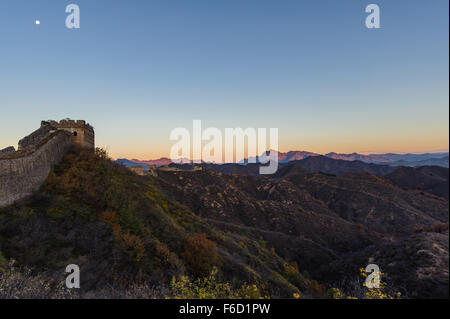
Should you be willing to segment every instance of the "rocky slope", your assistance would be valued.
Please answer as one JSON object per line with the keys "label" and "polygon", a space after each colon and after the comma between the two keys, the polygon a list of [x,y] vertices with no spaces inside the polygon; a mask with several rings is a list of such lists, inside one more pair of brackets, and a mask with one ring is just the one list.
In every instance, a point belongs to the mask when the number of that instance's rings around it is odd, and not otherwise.
{"label": "rocky slope", "polygon": [[[274,178],[255,176],[230,175],[205,169],[199,172],[189,171],[159,172],[165,183],[164,189],[173,195],[210,223],[231,229],[243,226],[250,231],[258,232],[283,258],[296,261],[300,267],[313,277],[327,283],[358,275],[359,268],[371,263],[378,263],[383,270],[389,270],[391,282],[406,295],[416,296],[430,296],[428,283],[418,277],[413,280],[414,284],[405,285],[401,276],[402,268],[395,269],[392,265],[399,265],[403,261],[405,267],[417,268],[417,264],[403,255],[398,255],[390,261],[386,252],[392,247],[409,247],[410,241],[414,242],[413,248],[404,248],[410,252],[424,245],[434,250],[435,258],[424,263],[436,269],[428,274],[436,285],[436,296],[449,296],[444,293],[447,284],[436,270],[442,268],[448,260],[448,200],[423,192],[403,189],[388,180],[365,173],[337,176],[321,173],[310,173],[300,166],[292,165],[283,167],[288,171],[281,172],[282,177]],[[445,225],[437,233],[415,234],[422,229],[432,229],[435,225]],[[335,264],[339,278],[328,275],[330,263]],[[439,249],[433,249],[433,239],[439,240]],[[386,247],[378,253],[379,247]],[[429,292],[421,293],[422,288]]]}
{"label": "rocky slope", "polygon": [[418,190],[430,193],[444,198],[449,199],[449,169],[447,168],[436,166],[425,166],[416,168],[406,167],[401,167],[384,177],[401,187],[414,190]]}
{"label": "rocky slope", "polygon": [[[78,263],[83,271],[82,288],[92,292],[114,285],[119,290],[141,282],[157,286],[159,291],[168,286],[172,277],[193,276],[198,272],[187,258],[186,249],[191,238],[203,233],[217,247],[218,257],[213,263],[220,270],[217,277],[238,287],[244,283],[259,283],[271,297],[290,297],[299,290],[305,297],[325,297],[327,288],[338,286],[352,294],[354,280],[359,274],[359,269],[370,263],[377,263],[385,273],[389,286],[405,296],[422,297],[448,297],[448,200],[422,191],[402,188],[390,180],[370,174],[378,171],[331,174],[309,171],[297,162],[283,166],[277,176],[252,176],[243,171],[238,174],[229,174],[213,170],[214,166],[206,166],[199,169],[158,169],[158,176],[137,176],[126,168],[113,162],[102,153],[70,153],[48,178],[43,187],[28,200],[0,210],[0,258],[13,259],[39,273],[60,274],[68,263]],[[230,166],[231,172],[239,166]]]}

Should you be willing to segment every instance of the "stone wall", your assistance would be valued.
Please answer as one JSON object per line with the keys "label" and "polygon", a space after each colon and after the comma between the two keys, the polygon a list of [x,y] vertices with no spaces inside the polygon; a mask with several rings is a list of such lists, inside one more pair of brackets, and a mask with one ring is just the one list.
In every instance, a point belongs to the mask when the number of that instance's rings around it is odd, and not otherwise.
{"label": "stone wall", "polygon": [[20,140],[18,144],[18,150],[25,150],[33,148],[34,146],[49,135],[50,135],[51,131],[55,129],[50,126],[43,126],[38,129],[29,135]]}
{"label": "stone wall", "polygon": [[0,157],[8,155],[15,152],[15,148],[12,146],[5,148],[1,150],[0,151]]}
{"label": "stone wall", "polygon": [[53,166],[59,163],[64,155],[72,147],[72,137],[69,132],[61,131],[56,131],[49,136],[47,141],[31,153],[21,157],[8,159],[10,158],[0,159],[0,207],[7,206],[32,194],[35,190],[39,189],[48,176]]}

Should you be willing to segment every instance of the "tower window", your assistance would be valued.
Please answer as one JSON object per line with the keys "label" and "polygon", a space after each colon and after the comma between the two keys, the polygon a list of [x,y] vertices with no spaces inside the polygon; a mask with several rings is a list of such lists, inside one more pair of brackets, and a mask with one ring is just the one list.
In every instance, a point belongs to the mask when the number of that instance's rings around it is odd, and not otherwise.
{"label": "tower window", "polygon": [[76,131],[72,134],[75,136],[77,136],[78,135]]}

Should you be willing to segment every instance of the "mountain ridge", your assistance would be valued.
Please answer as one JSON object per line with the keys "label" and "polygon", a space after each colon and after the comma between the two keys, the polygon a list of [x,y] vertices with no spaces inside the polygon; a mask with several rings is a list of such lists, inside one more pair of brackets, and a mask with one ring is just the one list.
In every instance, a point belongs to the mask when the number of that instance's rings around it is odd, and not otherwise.
{"label": "mountain ridge", "polygon": [[[260,176],[248,174],[227,174],[213,169],[223,169],[222,165],[196,164],[202,168],[194,171],[191,164],[184,164],[189,169],[156,169],[156,174],[142,176],[109,159],[106,153],[100,151],[66,154],[62,162],[51,173],[42,187],[30,198],[0,210],[0,248],[2,255],[38,272],[57,275],[68,263],[75,263],[84,271],[81,280],[82,292],[98,296],[112,284],[121,291],[142,282],[158,287],[156,298],[163,298],[171,293],[170,280],[187,275],[194,279],[203,265],[189,258],[189,242],[196,238],[217,248],[217,257],[210,260],[218,268],[218,278],[239,288],[244,283],[260,283],[270,297],[287,298],[300,291],[307,298],[328,296],[326,288],[339,287],[350,296],[363,297],[349,285],[338,286],[343,279],[354,282],[360,277],[359,268],[372,262],[373,255],[385,274],[384,278],[395,291],[400,291],[404,296],[448,298],[448,279],[445,275],[446,264],[448,270],[448,200],[414,189],[398,187],[395,183],[367,172],[328,174],[321,171],[343,170],[346,166],[380,171],[386,167],[356,161],[352,162],[321,157],[311,157],[283,164],[280,171],[283,176]],[[442,181],[448,169],[425,167],[417,176],[431,176],[431,182]],[[225,167],[231,170],[257,169],[257,164],[242,165],[230,164]],[[324,169],[313,172],[318,162]],[[404,277],[404,269],[409,269],[408,276]],[[394,177],[403,180],[403,174]],[[171,164],[175,168],[183,164]],[[420,276],[426,270],[426,276]]]}
{"label": "mountain ridge", "polygon": [[[401,154],[397,153],[369,154],[366,155],[357,153],[337,153],[333,152],[322,154],[306,151],[297,151],[279,152],[271,150],[278,153],[278,159],[279,163],[287,163],[293,161],[302,160],[310,157],[319,156],[323,156],[334,159],[349,161],[359,161],[374,164],[383,164],[391,166],[407,166],[416,167],[430,165],[446,167],[449,167],[449,152],[423,153],[407,153]],[[127,159],[125,158],[115,160],[121,162],[128,166],[137,166],[133,164],[152,165],[158,167],[175,163],[170,159],[166,157],[161,158],[152,160]],[[264,156],[264,152],[261,156],[247,158],[239,162],[238,164],[245,165],[252,163],[258,163],[260,157]],[[185,158],[181,163],[187,163],[192,162]],[[228,163],[216,163],[219,165]]]}

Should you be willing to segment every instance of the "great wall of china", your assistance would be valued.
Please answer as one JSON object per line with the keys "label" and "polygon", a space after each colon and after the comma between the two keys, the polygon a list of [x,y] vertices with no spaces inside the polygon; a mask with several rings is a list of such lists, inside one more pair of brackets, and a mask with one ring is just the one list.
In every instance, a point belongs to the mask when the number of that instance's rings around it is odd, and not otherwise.
{"label": "great wall of china", "polygon": [[0,207],[4,207],[29,196],[42,185],[53,167],[59,163],[64,155],[73,147],[79,147],[91,149],[95,149],[95,135],[93,127],[88,124],[84,121],[62,120],[58,122],[54,121],[41,121],[41,127],[29,135],[20,140],[18,144],[18,150],[11,146],[4,149],[0,150]]}

